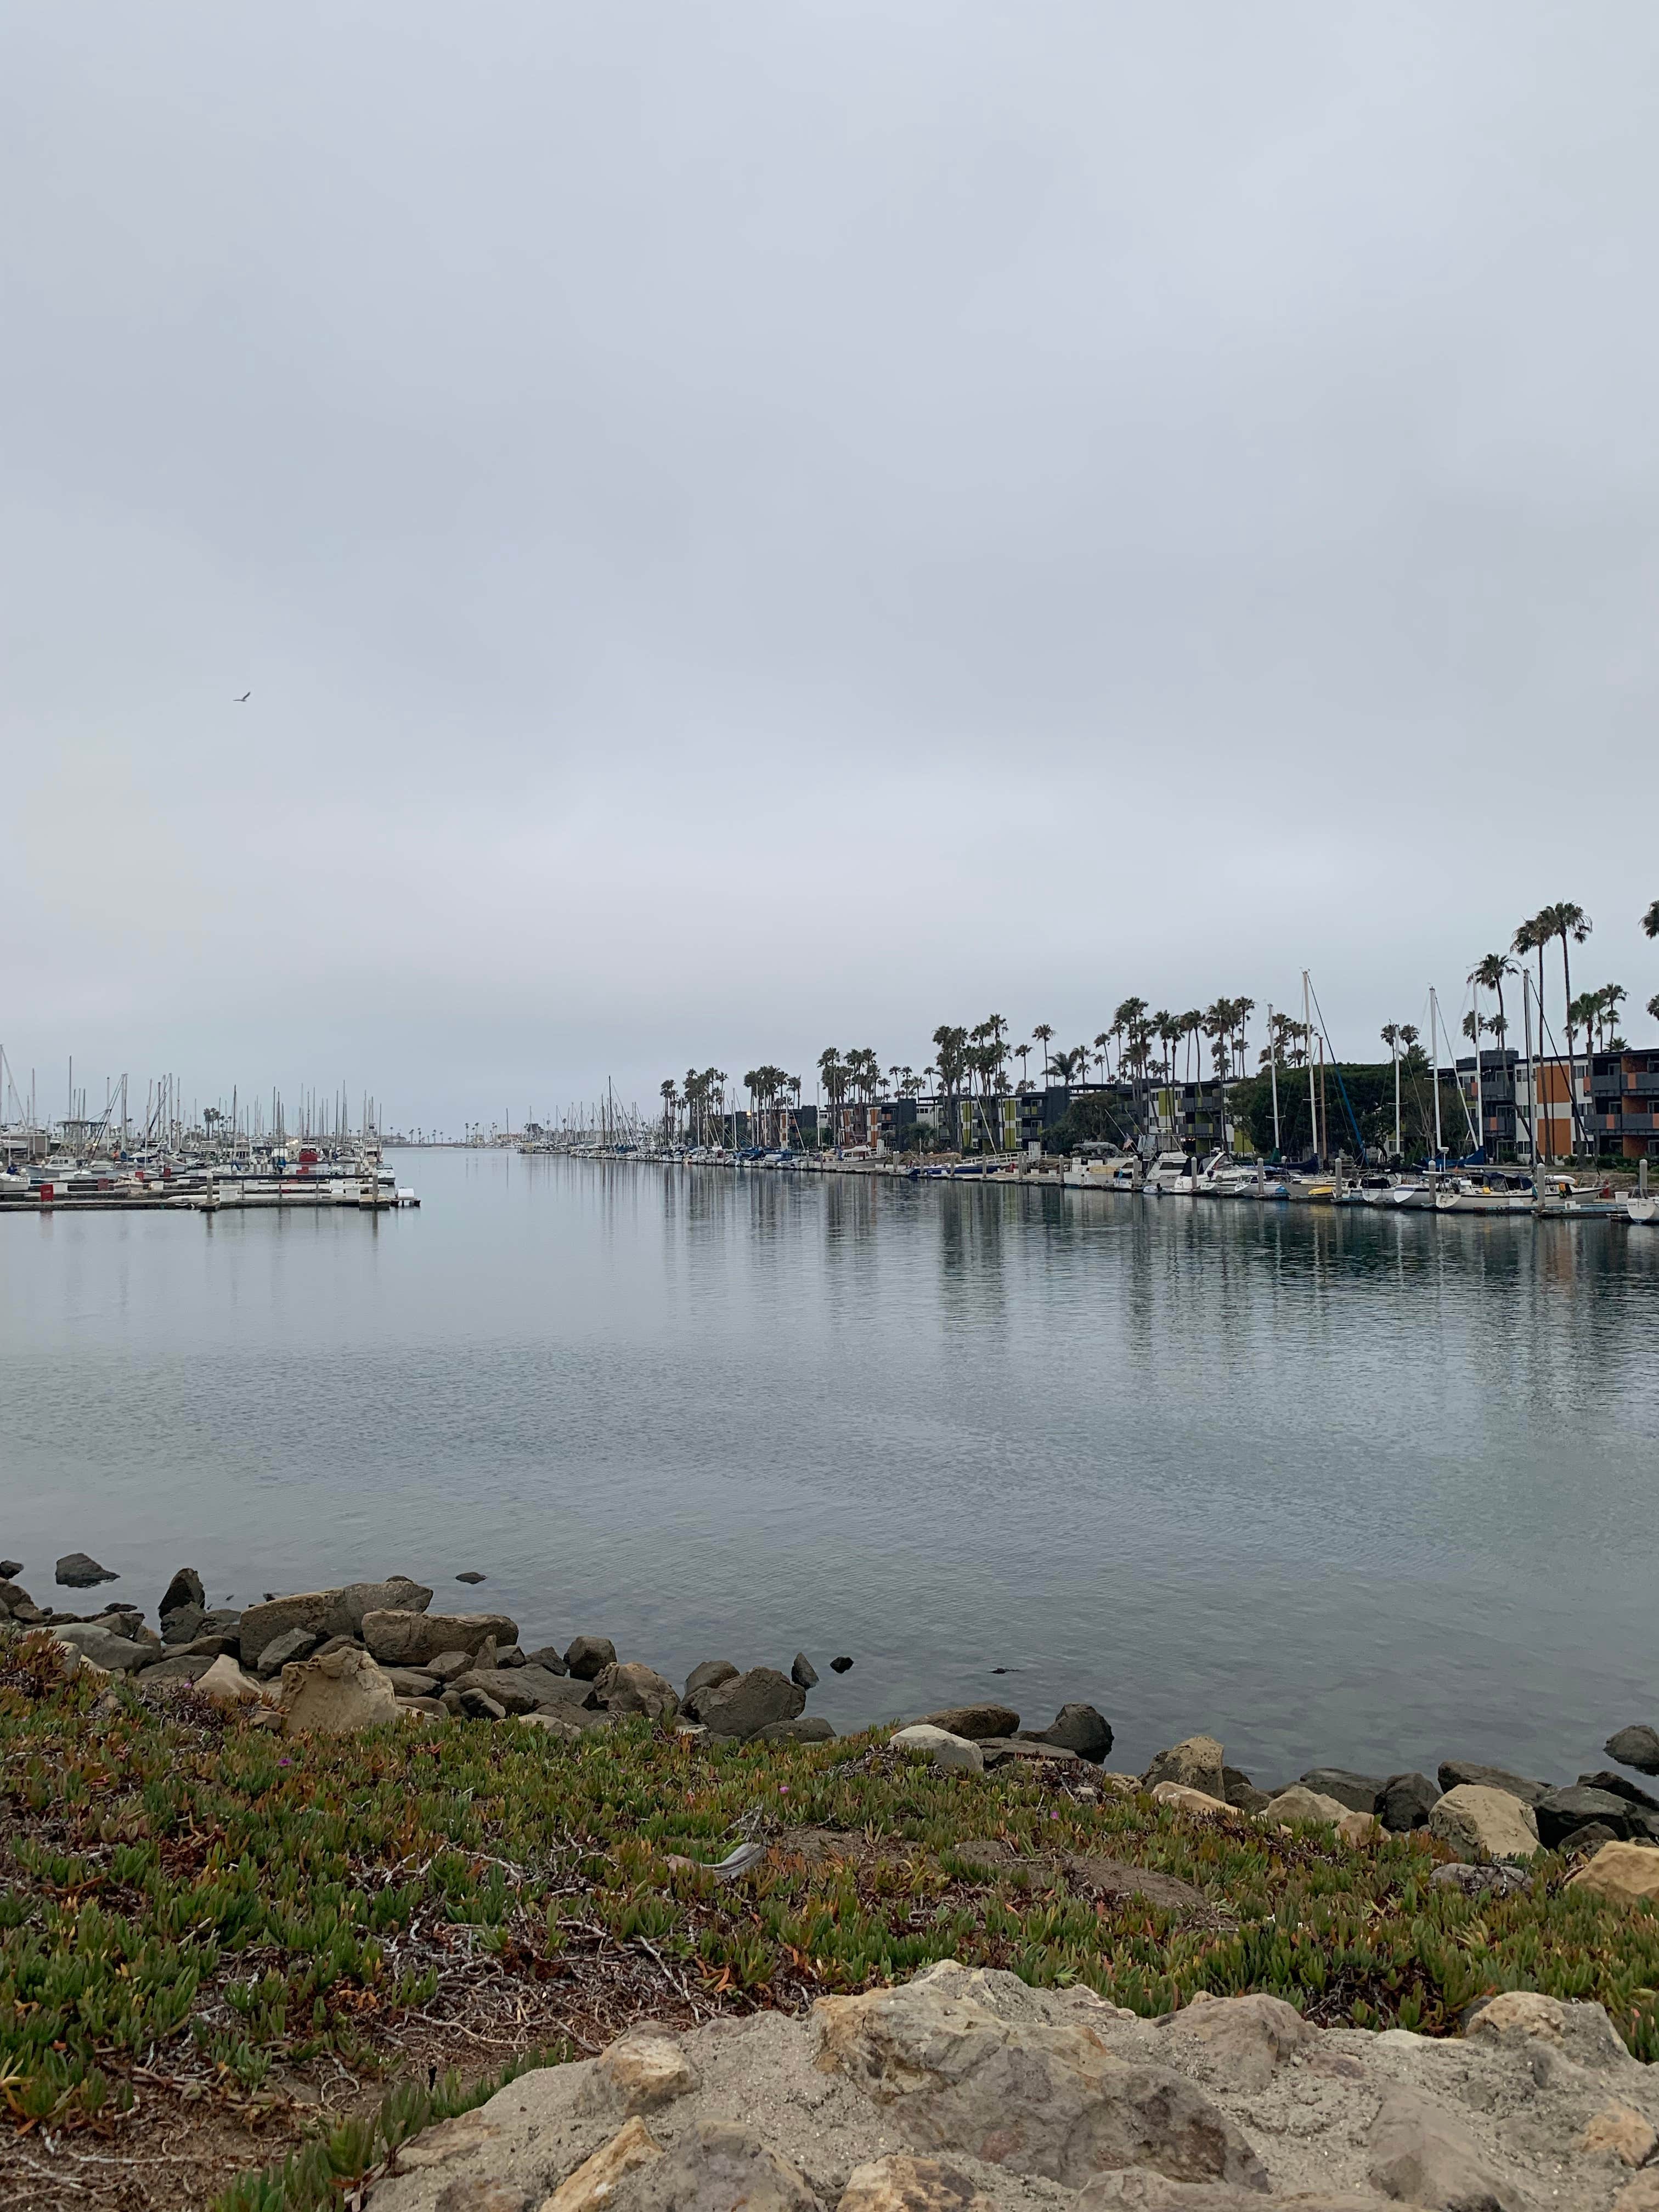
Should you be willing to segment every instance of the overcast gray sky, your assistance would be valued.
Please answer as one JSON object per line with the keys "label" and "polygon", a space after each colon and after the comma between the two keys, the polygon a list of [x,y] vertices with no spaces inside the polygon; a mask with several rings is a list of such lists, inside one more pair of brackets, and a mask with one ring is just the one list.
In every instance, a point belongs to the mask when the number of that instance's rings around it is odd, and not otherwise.
{"label": "overcast gray sky", "polygon": [[1180,1008],[1224,993],[1288,1003],[1310,963],[1339,1050],[1363,1053],[1547,899],[1577,898],[1596,922],[1575,982],[1625,981],[1636,1018],[1659,976],[1637,917],[1659,890],[1655,396],[1659,391],[1659,16],[1650,6],[894,5],[208,5],[10,9],[0,76],[4,781],[0,1042],[58,1109],[70,1051],[83,1079],[175,1068],[195,1092],[348,1080],[410,1123],[546,1108],[613,1078],[641,1097],[689,1064],[809,1066],[826,1042],[921,1066],[933,1026],[991,1012],[1091,1038],[1128,992]]}

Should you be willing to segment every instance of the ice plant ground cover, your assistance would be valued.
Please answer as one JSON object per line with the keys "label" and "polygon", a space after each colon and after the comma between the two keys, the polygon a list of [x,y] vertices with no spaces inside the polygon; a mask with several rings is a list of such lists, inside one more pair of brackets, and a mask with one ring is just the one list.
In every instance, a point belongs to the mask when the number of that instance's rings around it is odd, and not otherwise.
{"label": "ice plant ground cover", "polygon": [[[1659,2058],[1659,1912],[1565,1888],[1565,1861],[1540,1855],[1520,1893],[1473,1899],[1429,1881],[1444,1851],[1421,1833],[1349,1849],[1328,1829],[1212,1822],[1113,1788],[1086,1766],[945,1774],[887,1745],[884,1729],[814,1747],[720,1747],[632,1722],[568,1746],[529,1727],[404,1723],[346,1738],[289,1737],[182,1693],[149,1701],[116,1680],[62,1680],[62,1654],[44,1637],[0,1638],[0,2193],[9,2206],[223,2206],[242,2212],[337,2203],[412,2130],[489,2092],[512,2067],[593,2051],[644,2015],[674,2023],[869,1988],[944,1957],[1012,1969],[1036,1985],[1082,1982],[1146,2015],[1171,2011],[1199,1992],[1273,1991],[1320,2022],[1452,2033],[1474,2001],[1509,1986],[1601,2002],[1638,2057]],[[708,1870],[744,1838],[766,1846],[760,1862],[734,1881]]]}

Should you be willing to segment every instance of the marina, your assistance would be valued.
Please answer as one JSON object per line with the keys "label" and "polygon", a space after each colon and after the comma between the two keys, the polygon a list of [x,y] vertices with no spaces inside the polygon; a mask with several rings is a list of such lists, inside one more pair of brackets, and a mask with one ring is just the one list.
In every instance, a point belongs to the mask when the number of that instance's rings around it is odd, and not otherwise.
{"label": "marina", "polygon": [[1164,1151],[1148,1161],[1141,1154],[1085,1147],[1079,1160],[999,1155],[924,1165],[861,1149],[848,1152],[707,1146],[688,1148],[576,1141],[522,1144],[520,1155],[624,1161],[696,1170],[872,1176],[915,1182],[965,1182],[1054,1188],[1114,1198],[1316,1206],[1545,1219],[1595,1218],[1644,1227],[1654,1225],[1659,1207],[1650,1193],[1647,1161],[1638,1161],[1633,1187],[1623,1190],[1607,1176],[1583,1177],[1540,1170],[1532,1174],[1476,1169],[1382,1172],[1307,1163],[1291,1167],[1215,1151],[1206,1156]]}
{"label": "marina", "polygon": [[374,1212],[418,1206],[416,1193],[399,1185],[386,1162],[372,1101],[363,1099],[358,1127],[351,1128],[343,1091],[330,1102],[325,1127],[314,1097],[302,1093],[299,1132],[289,1134],[280,1096],[273,1093],[267,1122],[262,1101],[244,1104],[233,1090],[229,1108],[185,1109],[177,1079],[167,1078],[149,1084],[143,1120],[128,1115],[126,1078],[108,1085],[105,1109],[93,1116],[70,1068],[70,1114],[53,1124],[39,1115],[33,1081],[23,1093],[0,1049],[0,1091],[12,1118],[0,1121],[0,1212],[229,1212],[252,1209],[341,1207]]}

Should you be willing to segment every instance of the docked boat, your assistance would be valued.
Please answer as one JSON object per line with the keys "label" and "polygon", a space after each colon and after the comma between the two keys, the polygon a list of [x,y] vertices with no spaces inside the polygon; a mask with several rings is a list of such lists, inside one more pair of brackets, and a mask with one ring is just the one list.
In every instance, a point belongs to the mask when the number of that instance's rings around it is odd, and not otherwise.
{"label": "docked boat", "polygon": [[1194,1158],[1181,1152],[1167,1151],[1159,1153],[1146,1171],[1142,1188],[1158,1196],[1174,1194],[1195,1194],[1198,1186],[1198,1164]]}
{"label": "docked boat", "polygon": [[1133,1153],[1117,1153],[1068,1162],[1061,1175],[1062,1184],[1069,1188],[1101,1190],[1133,1191],[1140,1187],[1141,1162]]}
{"label": "docked boat", "polygon": [[1540,1218],[1632,1218],[1627,1209],[1632,1201],[1615,1195],[1611,1182],[1580,1183],[1566,1174],[1541,1177],[1531,1210]]}
{"label": "docked boat", "polygon": [[1290,1195],[1288,1178],[1282,1170],[1257,1162],[1251,1176],[1241,1187],[1236,1194],[1244,1199],[1263,1202],[1288,1200]]}
{"label": "docked boat", "polygon": [[1526,1178],[1488,1175],[1478,1182],[1473,1177],[1459,1176],[1448,1178],[1435,1193],[1435,1208],[1441,1212],[1510,1214],[1531,1212],[1534,1201],[1530,1184]]}

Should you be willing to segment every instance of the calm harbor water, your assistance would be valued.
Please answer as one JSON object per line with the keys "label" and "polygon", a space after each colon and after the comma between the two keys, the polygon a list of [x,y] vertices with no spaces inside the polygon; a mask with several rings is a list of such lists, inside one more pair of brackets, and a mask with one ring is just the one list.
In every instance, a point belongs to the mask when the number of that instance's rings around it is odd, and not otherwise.
{"label": "calm harbor water", "polygon": [[842,1725],[1000,1692],[1036,1725],[1075,1696],[1108,1713],[1124,1765],[1199,1728],[1223,1735],[1231,1758],[1271,1781],[1320,1760],[1388,1771],[1472,1755],[1567,1779],[1594,1765],[1613,1726],[1659,1717],[1659,1234],[1620,1227],[1279,1207],[431,1152],[396,1156],[424,1207],[402,1215],[12,1217],[0,1221],[0,1547],[46,1603],[58,1554],[85,1547],[122,1576],[106,1592],[152,1607],[175,1565],[197,1565],[215,1601],[403,1571],[435,1586],[434,1604],[510,1610],[528,1644],[598,1632],[678,1679],[705,1656],[783,1665],[805,1647],[824,1678],[810,1706]]}

